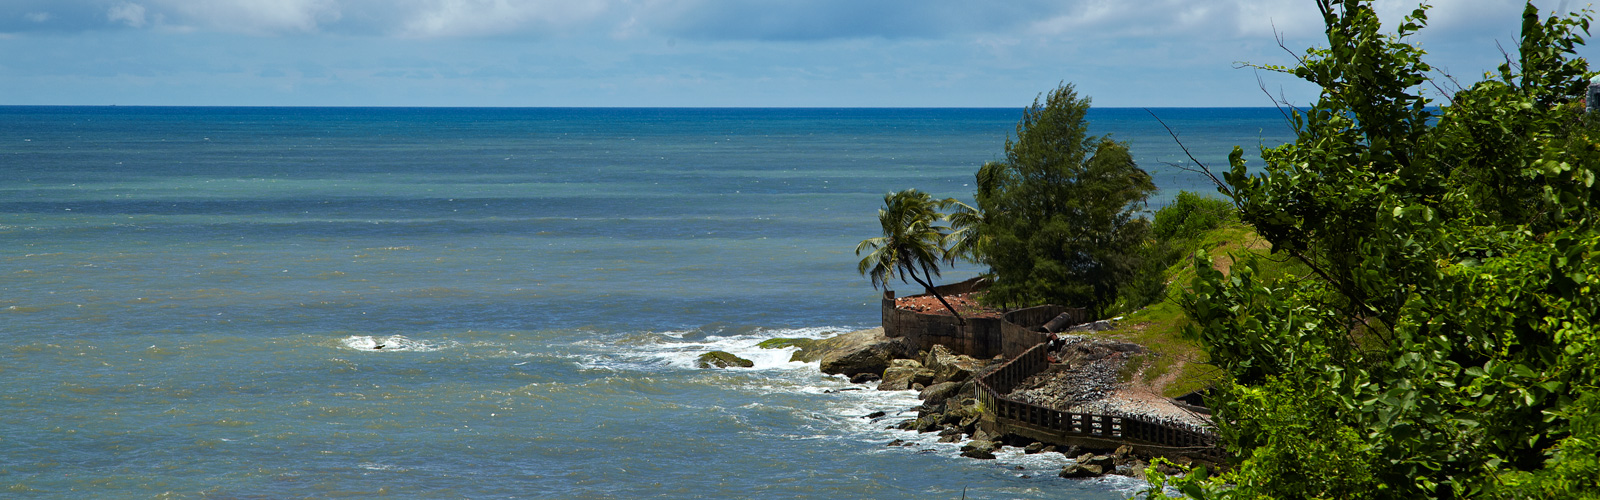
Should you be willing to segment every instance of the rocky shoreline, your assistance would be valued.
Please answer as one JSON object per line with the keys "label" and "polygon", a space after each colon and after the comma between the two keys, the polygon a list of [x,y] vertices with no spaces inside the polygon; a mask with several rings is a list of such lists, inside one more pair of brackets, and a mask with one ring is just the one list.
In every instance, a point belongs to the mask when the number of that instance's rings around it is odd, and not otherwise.
{"label": "rocky shoreline", "polygon": [[[940,435],[939,442],[963,443],[960,455],[975,459],[995,459],[995,453],[1008,446],[1019,448],[1024,454],[1060,453],[1072,461],[1058,473],[1061,477],[1081,478],[1115,474],[1141,478],[1151,457],[1136,453],[1132,446],[1103,449],[1057,446],[1014,436],[996,436],[986,429],[978,407],[976,378],[1003,362],[1002,358],[978,359],[954,353],[942,345],[923,352],[905,339],[885,337],[882,327],[852,332],[825,339],[772,339],[773,347],[799,346],[791,359],[818,363],[824,373],[849,377],[854,383],[877,383],[877,390],[916,390],[923,403],[913,408],[918,417],[898,422],[888,427]],[[1101,413],[1135,415],[1194,426],[1207,425],[1202,417],[1177,408],[1164,398],[1132,394],[1115,382],[1126,356],[1143,350],[1138,345],[1079,336],[1067,336],[1060,362],[1021,385],[1010,397],[1069,411],[1094,410]],[[912,446],[916,444],[896,439],[887,446]],[[868,418],[883,418],[884,414],[872,414]],[[1188,460],[1174,459],[1184,465]]]}

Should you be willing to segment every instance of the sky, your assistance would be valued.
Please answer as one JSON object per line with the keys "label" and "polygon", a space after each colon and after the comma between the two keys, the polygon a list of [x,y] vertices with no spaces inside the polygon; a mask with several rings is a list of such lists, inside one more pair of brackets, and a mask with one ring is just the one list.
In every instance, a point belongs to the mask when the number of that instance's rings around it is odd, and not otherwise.
{"label": "sky", "polygon": [[[1320,18],[1311,0],[196,0],[0,0],[0,105],[466,106],[777,107],[1022,107],[1062,82],[1071,82],[1098,107],[1272,106],[1272,95],[1301,103],[1315,99],[1315,89],[1289,76],[1240,65],[1289,64],[1308,47],[1323,44]],[[1429,53],[1428,61],[1463,84],[1477,80],[1504,60],[1500,47],[1515,50],[1522,0],[1434,0],[1428,27],[1413,40]],[[1378,0],[1374,4],[1387,24],[1416,7],[1415,1]],[[1534,1],[1546,14],[1582,9],[1585,1]]]}

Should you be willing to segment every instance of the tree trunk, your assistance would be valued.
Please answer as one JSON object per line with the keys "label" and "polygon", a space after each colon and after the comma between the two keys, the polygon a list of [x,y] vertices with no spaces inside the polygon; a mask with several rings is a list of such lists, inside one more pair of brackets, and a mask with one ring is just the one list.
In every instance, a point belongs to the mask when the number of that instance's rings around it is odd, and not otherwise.
{"label": "tree trunk", "polygon": [[914,271],[910,273],[910,277],[920,285],[924,286],[925,290],[935,296],[938,301],[954,316],[958,319],[959,324],[965,325],[964,319],[944,298],[930,283],[918,278]]}

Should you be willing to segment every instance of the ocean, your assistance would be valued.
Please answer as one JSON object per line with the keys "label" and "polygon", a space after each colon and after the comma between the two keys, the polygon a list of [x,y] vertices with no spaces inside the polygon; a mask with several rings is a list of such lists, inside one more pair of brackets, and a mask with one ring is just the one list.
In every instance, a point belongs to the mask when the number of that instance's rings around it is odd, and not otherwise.
{"label": "ocean", "polygon": [[[1065,457],[1005,451],[993,462],[960,458],[956,445],[888,426],[913,416],[914,394],[868,390],[755,344],[772,337],[821,337],[877,325],[877,292],[855,269],[854,244],[877,233],[876,210],[886,192],[909,188],[970,200],[977,166],[1000,158],[1022,109],[559,109],[0,107],[0,496],[35,498],[269,498],[308,497],[483,498],[1125,498],[1144,485],[1128,478],[1072,480],[1055,477]],[[1235,144],[1250,153],[1293,137],[1278,109],[1154,109],[1196,156],[1220,172]],[[1125,141],[1162,189],[1151,210],[1183,189],[1214,194],[1208,179],[1171,166],[1187,158],[1146,109],[1100,109],[1090,112],[1091,131]],[[718,348],[756,361],[749,369],[697,370],[694,357]],[[976,275],[969,265],[946,270],[944,283]],[[886,447],[894,439],[916,441],[913,447]]]}

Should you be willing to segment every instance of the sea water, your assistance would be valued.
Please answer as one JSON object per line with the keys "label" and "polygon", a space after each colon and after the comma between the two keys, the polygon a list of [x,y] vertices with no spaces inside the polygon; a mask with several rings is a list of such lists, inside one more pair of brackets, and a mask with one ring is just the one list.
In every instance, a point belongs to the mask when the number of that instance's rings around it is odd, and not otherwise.
{"label": "sea water", "polygon": [[[855,269],[854,244],[879,232],[875,214],[885,192],[911,188],[970,200],[977,166],[1000,158],[1021,109],[476,109],[0,107],[0,496],[54,498],[247,498],[388,496],[407,498],[1124,498],[1143,485],[1128,478],[1072,480],[1056,477],[1066,458],[1007,450],[989,462],[960,458],[956,445],[888,427],[913,416],[914,394],[870,390],[755,344],[772,337],[819,338],[877,325],[877,292]],[[1194,166],[1152,114],[1164,120],[1198,159],[1219,170],[1235,144],[1252,151],[1291,137],[1282,115],[1270,109],[1094,109],[1091,130],[1126,142],[1162,189],[1151,209],[1183,189],[1214,193],[1210,180],[1172,165]],[[693,359],[709,350],[726,350],[755,361],[754,368],[698,370]],[[945,282],[973,276],[975,269],[948,269]]]}

